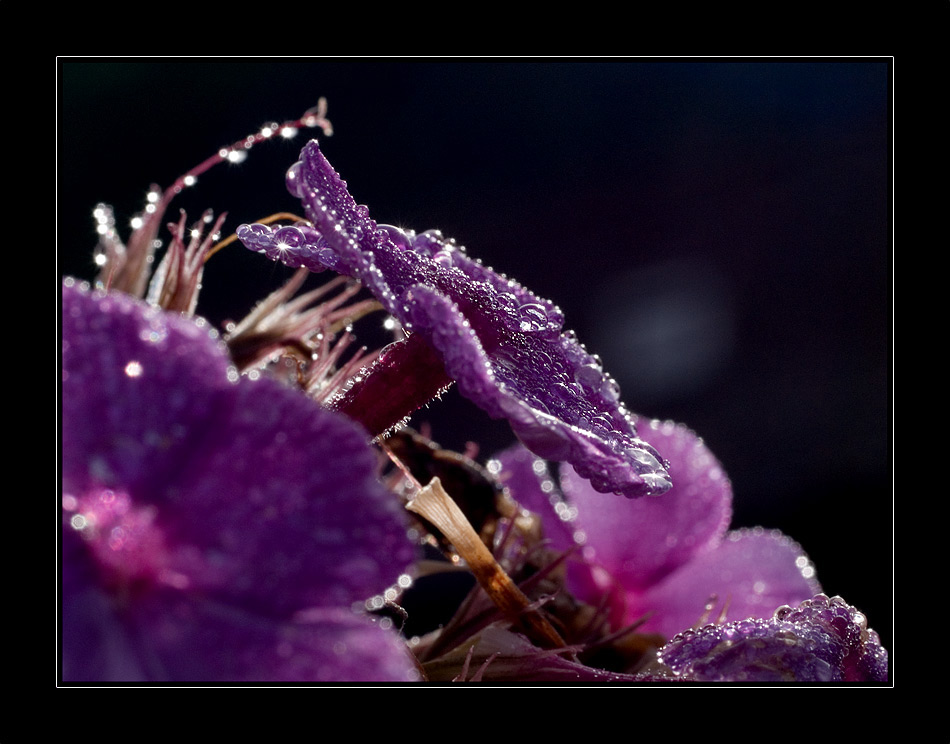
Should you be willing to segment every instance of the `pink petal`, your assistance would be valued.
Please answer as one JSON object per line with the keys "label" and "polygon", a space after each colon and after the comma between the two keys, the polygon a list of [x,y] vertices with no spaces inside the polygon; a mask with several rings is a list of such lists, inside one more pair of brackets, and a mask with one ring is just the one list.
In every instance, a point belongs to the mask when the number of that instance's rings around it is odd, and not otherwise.
{"label": "pink petal", "polygon": [[656,584],[641,591],[627,591],[626,621],[631,622],[646,613],[654,613],[643,627],[644,632],[658,632],[668,637],[705,622],[742,620],[749,618],[769,618],[779,606],[787,604],[794,606],[820,592],[812,564],[798,544],[780,532],[757,529],[732,532],[714,549],[705,553]]}
{"label": "pink petal", "polygon": [[676,569],[715,546],[727,528],[731,515],[732,487],[719,463],[702,441],[686,427],[668,422],[648,422],[641,420],[638,425],[642,438],[663,454],[670,464],[669,469],[674,485],[667,493],[658,497],[619,502],[605,500],[569,467],[562,468],[561,483],[568,501],[579,511],[576,523],[586,536],[587,554],[629,591],[638,591],[651,586]]}

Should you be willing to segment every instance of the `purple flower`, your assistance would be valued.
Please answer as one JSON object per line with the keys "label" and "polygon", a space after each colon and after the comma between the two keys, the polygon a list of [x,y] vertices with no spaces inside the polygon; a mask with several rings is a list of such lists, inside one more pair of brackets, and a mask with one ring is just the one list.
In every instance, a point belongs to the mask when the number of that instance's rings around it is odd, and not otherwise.
{"label": "purple flower", "polygon": [[399,506],[377,480],[377,461],[361,428],[273,379],[238,377],[223,346],[203,322],[159,310],[122,293],[90,291],[67,279],[62,289],[62,664],[64,681],[285,681],[406,680],[415,678],[415,666],[398,635],[350,609],[394,585],[415,557]]}
{"label": "purple flower", "polygon": [[237,236],[249,248],[288,265],[318,271],[328,269],[357,278],[412,335],[382,355],[378,367],[335,405],[380,434],[397,424],[451,382],[492,417],[507,419],[520,440],[535,454],[550,460],[567,461],[598,490],[634,496],[664,493],[671,483],[658,452],[639,437],[632,419],[620,401],[618,386],[570,332],[563,332],[563,315],[556,306],[468,257],[462,249],[436,231],[417,234],[373,222],[364,206],[358,206],[315,142],[309,142],[287,176],[288,189],[301,199],[310,224],[273,228],[263,225],[242,225]]}
{"label": "purple flower", "polygon": [[668,456],[674,485],[662,498],[606,502],[569,467],[561,467],[560,490],[548,473],[546,464],[518,445],[500,454],[488,466],[504,481],[510,494],[523,506],[539,514],[555,551],[580,546],[582,560],[569,563],[567,589],[576,597],[598,608],[605,604],[615,631],[636,624],[638,634],[657,634],[668,642],[659,650],[656,661],[641,667],[632,678],[704,681],[887,681],[887,655],[862,614],[838,598],[822,595],[810,561],[798,545],[779,532],[760,529],[727,531],[731,515],[732,488],[721,466],[702,441],[683,425],[653,421],[641,427],[642,437]]}
{"label": "purple flower", "polygon": [[[246,246],[302,270],[220,340],[194,312],[205,263],[223,216],[206,237],[198,224],[186,245],[185,215],[170,226],[174,240],[148,283],[158,219],[184,179],[152,198],[154,207],[125,248],[113,230],[110,210],[100,207],[102,290],[63,283],[62,676],[67,681],[404,681],[413,679],[628,681],[784,681],[887,680],[887,655],[859,611],[821,593],[806,555],[788,537],[763,530],[728,531],[732,492],[721,466],[690,430],[668,423],[640,422],[624,409],[616,384],[569,332],[557,307],[472,259],[438,232],[417,234],[373,222],[312,141],[288,174],[288,186],[303,202],[309,222],[277,228],[243,224],[237,233]],[[399,467],[379,480],[380,454],[369,445],[452,382],[493,417],[507,419],[523,444],[504,452],[487,469],[418,437],[392,437],[385,449]],[[416,539],[446,551],[450,573],[461,558],[480,584],[446,624],[407,645],[388,619],[364,611],[399,598],[415,558],[402,499]],[[354,318],[383,307],[407,334],[380,352],[345,354],[354,337],[344,329]],[[377,299],[349,305],[360,285],[341,279],[292,299],[304,280],[303,270],[339,272],[368,288]],[[195,175],[277,131],[271,125],[188,172]],[[540,457],[564,462],[556,485]],[[299,122],[328,127],[321,107]],[[603,500],[603,492],[662,498]]]}
{"label": "purple flower", "polygon": [[571,566],[569,587],[579,597],[596,605],[606,596],[616,629],[646,617],[640,631],[659,633],[668,638],[707,619],[727,620],[769,616],[782,604],[796,604],[820,592],[811,563],[797,544],[778,532],[758,529],[726,532],[731,517],[732,487],[720,464],[696,435],[681,425],[653,421],[641,426],[641,435],[668,458],[674,485],[662,498],[604,502],[571,467],[562,468],[560,481],[563,497],[537,460],[517,447],[499,455],[493,469],[502,473],[516,501],[543,516],[546,535],[562,550],[580,543],[584,562]]}

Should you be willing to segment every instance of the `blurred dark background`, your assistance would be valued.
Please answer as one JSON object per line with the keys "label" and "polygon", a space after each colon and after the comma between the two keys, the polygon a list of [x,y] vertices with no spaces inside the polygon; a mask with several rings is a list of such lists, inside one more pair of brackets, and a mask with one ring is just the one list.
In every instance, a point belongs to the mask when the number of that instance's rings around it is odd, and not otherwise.
{"label": "blurred dark background", "polygon": [[[58,159],[60,273],[92,279],[93,209],[98,200],[114,205],[121,226],[141,207],[149,184],[167,185],[186,170],[269,121],[292,120],[325,96],[336,134],[322,143],[328,158],[376,220],[421,230],[438,226],[486,263],[561,305],[570,326],[620,383],[630,410],[686,423],[701,434],[730,474],[735,490],[734,525],[777,527],[799,541],[815,562],[824,588],[864,610],[888,647],[892,641],[893,531],[891,379],[892,305],[890,70],[889,60],[701,61],[132,61],[61,60]],[[312,129],[291,140],[258,145],[241,166],[218,166],[172,204],[196,219],[206,207],[230,213],[225,232],[280,210],[300,211],[283,187],[283,175]],[[239,317],[290,273],[235,245],[209,262],[199,310],[215,323]],[[452,393],[413,419],[432,423],[434,438],[452,448],[475,440],[485,456],[511,442],[510,431]]]}

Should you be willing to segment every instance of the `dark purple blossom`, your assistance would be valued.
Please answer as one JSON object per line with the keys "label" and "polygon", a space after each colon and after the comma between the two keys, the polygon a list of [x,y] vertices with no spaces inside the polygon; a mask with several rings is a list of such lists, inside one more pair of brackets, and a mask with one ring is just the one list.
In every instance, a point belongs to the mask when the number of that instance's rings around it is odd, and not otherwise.
{"label": "dark purple blossom", "polygon": [[277,681],[410,680],[416,669],[397,633],[374,624],[351,608],[392,587],[415,558],[400,509],[377,479],[377,461],[361,428],[273,379],[239,377],[224,348],[205,323],[162,311],[121,293],[86,290],[69,279],[63,285],[62,530],[62,675],[69,681]]}
{"label": "dark purple blossom", "polygon": [[[318,271],[328,269],[359,279],[410,334],[421,336],[436,354],[424,348],[404,353],[398,365],[404,379],[413,379],[412,400],[397,397],[407,391],[389,385],[389,396],[372,395],[374,402],[399,401],[375,433],[392,427],[454,379],[462,393],[493,417],[507,419],[520,440],[533,452],[547,459],[568,462],[600,492],[616,492],[631,496],[663,493],[671,484],[659,454],[637,435],[635,425],[620,400],[618,386],[570,332],[563,332],[563,315],[555,305],[467,256],[462,249],[436,231],[417,234],[373,222],[366,208],[357,204],[314,140],[307,144],[286,178],[289,190],[301,199],[310,224],[273,228],[263,225],[242,225],[237,236],[249,248],[288,265]],[[340,406],[344,411],[365,410],[369,407],[347,400]]]}

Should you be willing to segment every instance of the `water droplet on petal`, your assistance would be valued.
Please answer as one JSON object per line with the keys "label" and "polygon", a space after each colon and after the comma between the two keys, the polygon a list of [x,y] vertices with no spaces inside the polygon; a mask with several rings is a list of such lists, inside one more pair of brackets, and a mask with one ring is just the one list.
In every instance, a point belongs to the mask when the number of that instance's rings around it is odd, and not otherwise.
{"label": "water droplet on petal", "polygon": [[303,166],[302,162],[298,161],[288,169],[285,179],[287,190],[294,196],[298,198],[303,198],[304,192],[303,180],[301,177],[301,170]]}
{"label": "water droplet on petal", "polygon": [[529,303],[519,307],[520,326],[520,330],[526,333],[537,332],[546,328],[548,324],[548,318],[543,306],[533,303]]}
{"label": "water droplet on petal", "polygon": [[588,364],[579,367],[575,370],[574,375],[575,382],[580,385],[583,389],[593,391],[598,390],[602,382],[602,372],[598,367],[592,364]]}
{"label": "water droplet on petal", "polygon": [[619,399],[620,393],[620,387],[616,380],[609,376],[604,378],[600,390],[601,394],[604,398],[612,403],[616,403]]}
{"label": "water droplet on petal", "polygon": [[303,232],[295,226],[283,226],[276,231],[274,235],[274,240],[279,244],[291,248],[295,248],[301,246],[306,242],[306,238]]}

